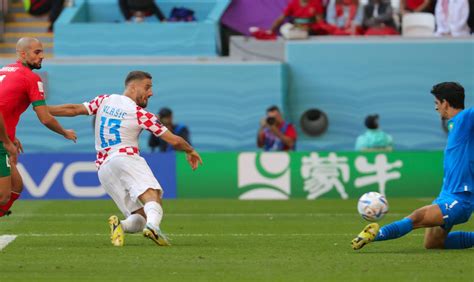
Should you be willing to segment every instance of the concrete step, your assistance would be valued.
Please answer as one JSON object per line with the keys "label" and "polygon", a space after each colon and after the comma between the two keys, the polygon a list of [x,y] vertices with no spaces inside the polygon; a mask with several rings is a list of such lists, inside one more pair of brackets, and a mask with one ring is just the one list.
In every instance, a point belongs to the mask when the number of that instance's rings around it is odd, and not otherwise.
{"label": "concrete step", "polygon": [[46,43],[52,43],[54,40],[54,35],[53,33],[41,32],[28,32],[24,33],[12,32],[8,32],[3,35],[5,44],[6,43],[15,43],[22,37],[33,37],[38,38],[41,42]]}
{"label": "concrete step", "polygon": [[[0,41],[0,48],[14,48],[16,47],[16,43],[1,43]],[[43,42],[43,47],[46,48],[53,48],[54,46],[55,45],[51,42],[45,42],[44,44]]]}
{"label": "concrete step", "polygon": [[[17,57],[16,53],[0,53],[0,59],[7,58],[15,58]],[[47,58],[51,58],[54,56],[50,53],[48,53],[43,57]]]}
{"label": "concrete step", "polygon": [[24,13],[25,11],[24,6],[22,2],[14,2],[9,5],[9,13]]}
{"label": "concrete step", "polygon": [[47,22],[40,22],[34,21],[36,22],[9,22],[5,24],[5,28],[6,32],[47,32],[48,26],[49,28],[49,23]]}
{"label": "concrete step", "polygon": [[[16,53],[16,43],[0,43],[0,53],[8,54],[11,53],[13,54]],[[53,53],[53,43],[43,43],[44,52],[47,53]]]}
{"label": "concrete step", "polygon": [[6,20],[8,22],[48,22],[48,17],[47,15],[39,17],[35,17],[30,15],[30,14],[24,12],[21,12],[17,13],[9,13]]}

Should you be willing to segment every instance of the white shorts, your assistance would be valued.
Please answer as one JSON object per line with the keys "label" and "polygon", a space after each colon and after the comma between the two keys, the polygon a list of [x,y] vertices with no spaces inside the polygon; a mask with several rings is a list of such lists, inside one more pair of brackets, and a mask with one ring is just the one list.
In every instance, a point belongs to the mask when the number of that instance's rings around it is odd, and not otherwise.
{"label": "white shorts", "polygon": [[143,157],[137,156],[125,156],[116,156],[110,159],[101,166],[98,172],[99,179],[104,189],[114,201],[123,214],[127,217],[129,216],[135,211],[143,207],[143,204],[139,201],[138,197],[150,188],[158,190],[162,193],[162,188]]}

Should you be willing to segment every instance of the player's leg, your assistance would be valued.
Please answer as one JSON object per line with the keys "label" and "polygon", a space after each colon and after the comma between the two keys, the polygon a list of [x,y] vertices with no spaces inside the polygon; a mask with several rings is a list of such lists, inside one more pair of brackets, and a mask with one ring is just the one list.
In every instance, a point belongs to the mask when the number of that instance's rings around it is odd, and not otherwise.
{"label": "player's leg", "polygon": [[[119,177],[113,177],[115,175],[120,175],[118,171],[118,174],[114,174],[115,160],[112,160],[102,166],[98,172],[98,176],[101,184],[104,189],[107,193],[113,200],[119,209],[124,215],[126,217],[130,215],[132,211],[128,209],[127,204],[133,202],[129,199],[128,194],[121,182]],[[124,230],[121,222],[117,215],[113,215],[108,218],[108,222],[110,229],[110,235],[111,243],[115,246],[123,246],[125,238],[124,237]],[[137,206],[132,209],[133,210],[141,208],[141,206]]]}
{"label": "player's leg", "polygon": [[426,228],[424,238],[424,247],[427,249],[440,249],[444,248],[445,241],[448,235],[448,231],[439,226],[434,227]]}
{"label": "player's leg", "polygon": [[[443,247],[446,249],[461,249],[470,248],[474,247],[474,232],[467,232],[458,231],[454,232],[450,232],[444,241],[444,243]],[[427,247],[425,242],[425,247]]]}
{"label": "player's leg", "polygon": [[11,176],[10,175],[6,176],[0,172],[0,205],[2,205],[2,206],[8,203],[10,199],[12,182],[11,180]]}
{"label": "player's leg", "polygon": [[12,185],[11,166],[8,159],[8,156],[5,152],[0,155],[0,217],[10,214],[9,207],[7,209],[7,204],[10,202],[11,198]]}
{"label": "player's leg", "polygon": [[416,210],[406,218],[394,222],[379,228],[378,224],[374,223],[367,225],[364,229],[352,242],[352,247],[356,250],[361,248],[372,241],[381,241],[399,238],[418,228],[440,226],[444,224],[443,215],[439,206],[435,204],[436,205],[431,205],[425,206]]}
{"label": "player's leg", "polygon": [[459,231],[453,232],[449,232],[454,225],[463,223],[468,221],[472,213],[472,208],[470,202],[470,194],[458,193],[456,199],[450,198],[437,199],[436,201],[441,211],[444,222],[440,227],[430,228],[425,234],[425,248],[432,249],[459,249],[470,248],[474,246],[474,232],[463,232]]}
{"label": "player's leg", "polygon": [[162,193],[161,189],[149,188],[137,198],[144,204],[144,212],[146,215],[146,225],[143,231],[143,235],[151,239],[156,243],[161,246],[166,246],[171,245],[166,237],[162,232],[160,228],[160,224],[163,216],[163,211],[161,203],[161,193]]}
{"label": "player's leg", "polygon": [[377,235],[374,239],[376,241],[381,241],[395,239],[403,236],[415,229],[427,227],[441,226],[444,222],[442,213],[438,205],[429,205],[423,207],[416,210],[411,214],[407,217],[403,219],[384,226],[380,229]]}
{"label": "player's leg", "polygon": [[135,211],[125,219],[120,221],[122,225],[124,232],[129,233],[133,233],[142,232],[146,225],[146,216],[143,208],[139,208],[141,209]]}

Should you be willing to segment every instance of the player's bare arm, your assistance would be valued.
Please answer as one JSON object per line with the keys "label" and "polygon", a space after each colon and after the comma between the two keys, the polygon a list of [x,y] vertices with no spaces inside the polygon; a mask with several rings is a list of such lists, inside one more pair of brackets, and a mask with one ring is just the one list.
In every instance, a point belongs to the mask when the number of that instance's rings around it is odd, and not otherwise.
{"label": "player's bare arm", "polygon": [[59,134],[64,136],[67,139],[76,142],[77,138],[75,131],[71,129],[64,129],[56,119],[52,116],[48,110],[48,108],[45,104],[40,106],[36,106],[34,109],[41,123],[51,130]]}
{"label": "player's bare arm", "polygon": [[4,121],[3,116],[4,115],[0,114],[0,142],[2,142],[5,149],[8,153],[10,158],[10,161],[15,164],[16,164],[17,160],[17,149],[14,144],[8,137]]}
{"label": "player's bare arm", "polygon": [[161,138],[166,142],[173,146],[176,150],[178,150],[186,152],[186,157],[188,162],[191,166],[193,170],[197,169],[198,166],[203,164],[202,160],[199,154],[194,150],[192,146],[181,137],[174,134],[169,131],[164,132],[160,137]]}
{"label": "player's bare arm", "polygon": [[61,116],[72,117],[80,115],[88,115],[88,112],[86,108],[83,104],[64,104],[62,105],[48,106],[48,109],[51,115],[56,116]]}

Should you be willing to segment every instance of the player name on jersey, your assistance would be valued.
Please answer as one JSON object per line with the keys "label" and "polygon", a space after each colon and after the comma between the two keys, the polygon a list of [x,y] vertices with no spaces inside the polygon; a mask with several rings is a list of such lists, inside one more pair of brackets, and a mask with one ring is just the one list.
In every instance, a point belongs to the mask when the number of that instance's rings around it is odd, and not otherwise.
{"label": "player name on jersey", "polygon": [[128,114],[123,109],[111,107],[106,105],[105,107],[104,105],[103,113],[104,113],[111,116],[121,119],[122,119]]}

